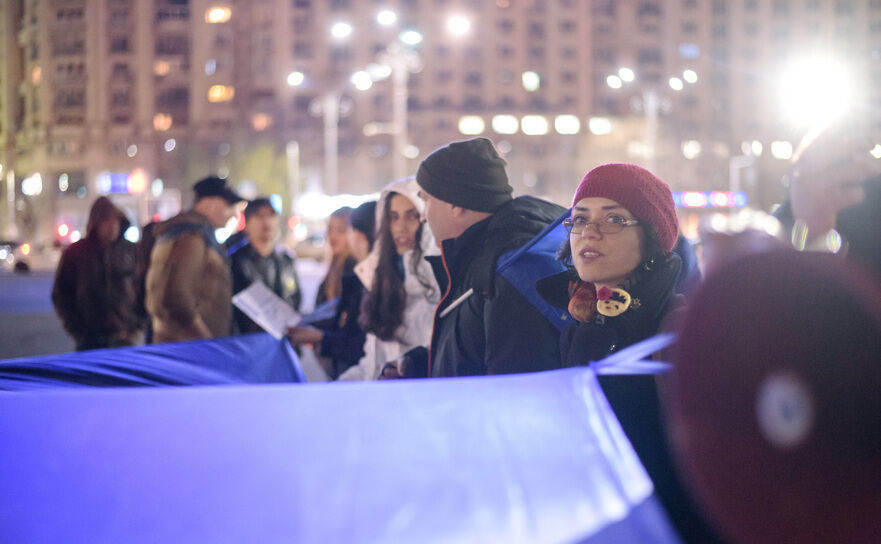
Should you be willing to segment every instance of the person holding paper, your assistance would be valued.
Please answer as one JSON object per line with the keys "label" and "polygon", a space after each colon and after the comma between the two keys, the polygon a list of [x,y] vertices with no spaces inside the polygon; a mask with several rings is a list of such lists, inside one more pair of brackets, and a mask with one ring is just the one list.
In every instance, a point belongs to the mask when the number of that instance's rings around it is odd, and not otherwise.
{"label": "person holding paper", "polygon": [[[279,216],[268,198],[260,197],[249,202],[244,211],[246,242],[233,249],[230,255],[233,293],[237,293],[248,287],[255,281],[260,281],[295,310],[299,310],[301,299],[300,282],[296,272],[294,256],[285,248],[276,244],[280,229]],[[241,334],[260,332],[262,328],[238,308],[234,308],[234,332]]]}
{"label": "person holding paper", "polygon": [[[326,364],[322,361],[325,370],[331,379],[336,379],[350,367],[356,365],[364,354],[365,333],[359,324],[359,317],[364,287],[353,271],[342,275],[340,299],[333,319],[313,326],[308,325],[292,327],[287,330],[288,339],[295,346],[310,344],[315,345],[317,354],[325,360]],[[376,200],[364,203],[350,213],[348,220],[347,241],[353,257],[359,261],[365,260],[371,250],[375,236],[375,220]]]}

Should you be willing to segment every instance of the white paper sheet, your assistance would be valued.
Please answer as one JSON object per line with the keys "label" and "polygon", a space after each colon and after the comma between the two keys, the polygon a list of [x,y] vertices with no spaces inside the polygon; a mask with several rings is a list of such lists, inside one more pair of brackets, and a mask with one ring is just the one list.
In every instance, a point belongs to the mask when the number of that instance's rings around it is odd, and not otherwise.
{"label": "white paper sheet", "polygon": [[232,303],[275,338],[280,339],[285,336],[285,328],[297,325],[302,317],[287,303],[273,292],[261,281],[257,280],[248,287],[232,297]]}

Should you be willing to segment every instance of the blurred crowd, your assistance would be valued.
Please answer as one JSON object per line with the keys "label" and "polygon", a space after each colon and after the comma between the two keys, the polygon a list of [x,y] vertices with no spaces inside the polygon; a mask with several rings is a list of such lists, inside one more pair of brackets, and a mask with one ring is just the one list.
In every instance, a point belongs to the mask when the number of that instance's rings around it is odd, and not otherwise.
{"label": "blurred crowd", "polygon": [[[587,365],[664,331],[678,332],[678,343],[654,356],[672,364],[669,374],[600,376],[600,384],[676,526],[687,541],[879,541],[881,534],[881,328],[881,180],[868,152],[871,144],[838,123],[806,136],[793,158],[788,178],[790,197],[770,214],[751,210],[705,222],[697,245],[682,237],[669,185],[650,172],[634,164],[601,164],[574,181],[570,209],[527,195],[514,197],[503,160],[485,137],[455,142],[434,151],[420,165],[415,177],[388,184],[377,201],[335,211],[326,223],[330,257],[312,312],[287,329],[288,340],[300,351],[313,349],[331,380],[417,379],[531,372]],[[104,196],[92,206],[86,238],[70,246],[60,260],[52,298],[63,324],[81,350],[149,342],[181,341],[257,332],[261,327],[231,304],[231,296],[259,281],[298,311],[304,303],[294,255],[278,244],[279,216],[266,197],[245,203],[245,229],[221,246],[213,236],[245,201],[220,178],[208,177],[194,184],[194,207],[168,220],[147,225],[137,246],[122,239],[126,217]]]}

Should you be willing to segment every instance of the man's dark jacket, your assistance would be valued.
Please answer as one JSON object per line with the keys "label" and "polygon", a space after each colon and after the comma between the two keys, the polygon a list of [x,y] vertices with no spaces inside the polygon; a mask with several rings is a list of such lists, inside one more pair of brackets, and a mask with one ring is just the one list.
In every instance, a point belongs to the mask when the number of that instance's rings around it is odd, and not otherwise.
{"label": "man's dark jacket", "polygon": [[[446,286],[444,296],[436,313],[430,355],[430,375],[434,377],[516,373],[546,370],[560,367],[559,332],[509,281],[496,272],[497,262],[500,256],[524,245],[566,210],[558,205],[523,195],[504,205],[489,217],[473,225],[457,238],[445,240],[442,245],[442,265],[438,280],[441,286]],[[470,289],[474,292],[442,318],[443,311]]]}
{"label": "man's dark jacket", "polygon": [[366,334],[359,323],[360,308],[365,289],[355,273],[351,272],[343,275],[341,292],[333,320],[312,324],[317,328],[321,329],[324,333],[319,350],[319,356],[330,358],[332,363],[330,378],[335,380],[350,367],[356,365],[365,354],[364,349]]}
{"label": "man's dark jacket", "polygon": [[[77,350],[97,349],[132,344],[140,327],[140,321],[134,311],[135,299],[134,275],[135,269],[135,245],[122,237],[129,223],[107,198],[96,202],[91,211],[86,237],[74,243],[65,250],[58,265],[51,295],[54,306],[64,328],[75,340]],[[98,239],[98,225],[111,214],[118,214],[121,219],[119,238],[112,244],[104,247]]]}
{"label": "man's dark jacket", "polygon": [[[233,294],[237,293],[248,287],[256,280],[260,280],[272,291],[295,309],[299,311],[301,299],[300,283],[297,275],[293,256],[283,249],[277,249],[267,256],[260,255],[250,243],[245,243],[230,254],[230,262]],[[233,310],[233,325],[235,333],[242,334],[259,332],[263,329],[237,308]]]}

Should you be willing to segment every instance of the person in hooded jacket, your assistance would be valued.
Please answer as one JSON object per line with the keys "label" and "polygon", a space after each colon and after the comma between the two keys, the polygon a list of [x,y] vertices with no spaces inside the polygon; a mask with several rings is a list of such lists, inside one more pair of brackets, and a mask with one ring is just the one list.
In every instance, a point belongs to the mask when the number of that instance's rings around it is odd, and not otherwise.
{"label": "person in hooded jacket", "polygon": [[[560,351],[564,367],[588,365],[653,335],[666,326],[684,306],[684,296],[675,293],[680,271],[680,257],[673,251],[678,235],[678,221],[671,192],[667,184],[643,168],[630,164],[607,164],[596,167],[585,175],[575,192],[570,217],[564,223],[570,238],[561,249],[560,258],[568,270],[538,281],[537,290],[549,302],[569,313],[573,320],[560,334]],[[681,482],[673,461],[665,434],[656,379],[654,375],[602,375],[597,378],[604,393],[652,480],[659,498],[686,541],[711,542],[719,539],[698,512]]]}
{"label": "person in hooded jacket", "polygon": [[137,340],[141,324],[134,310],[135,302],[134,272],[135,268],[135,245],[122,237],[129,223],[124,214],[106,197],[102,196],[95,201],[90,210],[86,236],[65,249],[58,266],[52,292],[52,301],[64,328],[74,338],[77,351],[131,345]]}
{"label": "person in hooded jacket", "polygon": [[358,363],[340,376],[341,380],[371,380],[377,378],[385,363],[397,359],[411,349],[426,346],[430,343],[434,310],[440,299],[440,291],[431,266],[425,257],[439,253],[431,231],[423,222],[424,203],[418,196],[418,186],[413,178],[391,183],[383,190],[376,209],[378,226],[377,239],[369,256],[355,267],[355,272],[368,290],[362,303],[359,321],[367,335],[364,347],[365,354]]}
{"label": "person in hooded jacket", "polygon": [[435,263],[435,272],[444,294],[436,310],[427,367],[429,377],[442,377],[530,372],[559,367],[558,330],[516,286],[498,272],[498,262],[503,255],[522,247],[562,214],[565,209],[555,204],[528,196],[513,198],[504,162],[486,137],[450,143],[434,151],[418,166],[417,181],[425,206],[426,219],[441,248],[442,256]]}

